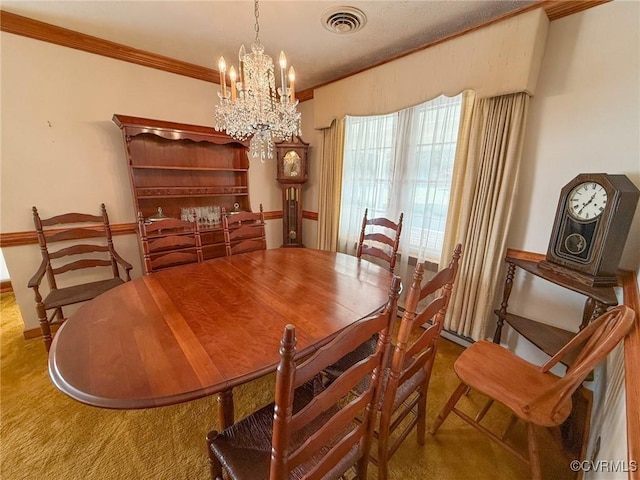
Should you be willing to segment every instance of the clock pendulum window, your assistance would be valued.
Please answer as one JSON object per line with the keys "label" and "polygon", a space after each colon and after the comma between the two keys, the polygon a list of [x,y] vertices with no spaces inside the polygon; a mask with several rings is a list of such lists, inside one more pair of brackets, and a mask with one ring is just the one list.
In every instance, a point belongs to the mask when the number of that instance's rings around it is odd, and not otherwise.
{"label": "clock pendulum window", "polygon": [[280,142],[275,144],[277,160],[277,181],[281,184],[283,204],[283,242],[282,247],[303,247],[302,238],[302,186],[307,180],[308,165],[307,158],[309,144],[304,142],[300,137],[294,137],[291,142]]}

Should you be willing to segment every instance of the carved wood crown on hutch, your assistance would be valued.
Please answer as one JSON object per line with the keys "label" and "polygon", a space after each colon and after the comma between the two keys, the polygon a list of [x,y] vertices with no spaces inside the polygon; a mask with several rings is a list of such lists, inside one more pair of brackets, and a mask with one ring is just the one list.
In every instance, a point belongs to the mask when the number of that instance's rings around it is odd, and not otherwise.
{"label": "carved wood crown on hutch", "polygon": [[201,141],[206,141],[217,144],[225,144],[234,143],[242,145],[247,149],[248,143],[237,140],[222,132],[216,131],[214,128],[203,126],[130,116],[119,114],[113,114],[113,122],[120,128],[125,130],[128,135],[133,136],[146,133],[156,135],[164,138],[168,140],[174,140],[187,139],[198,142]]}

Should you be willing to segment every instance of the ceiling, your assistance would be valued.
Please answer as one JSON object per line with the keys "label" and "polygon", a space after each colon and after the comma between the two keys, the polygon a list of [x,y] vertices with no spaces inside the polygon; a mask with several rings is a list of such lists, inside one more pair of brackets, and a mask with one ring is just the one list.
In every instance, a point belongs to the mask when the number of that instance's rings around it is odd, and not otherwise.
{"label": "ceiling", "polygon": [[[485,23],[509,13],[529,6],[538,0],[359,1],[345,0],[321,1],[290,1],[262,0],[259,5],[259,37],[267,53],[277,60],[280,50],[285,50],[289,65],[294,65],[298,90],[308,89],[348,75],[438,40]],[[255,36],[254,4],[249,0],[223,1],[191,1],[183,0],[161,1],[2,1],[2,10],[142,50],[216,70],[218,59],[222,54],[229,64],[236,64],[239,45],[245,44],[247,51]],[[367,18],[362,30],[346,34],[332,33],[323,26],[322,17],[327,9],[344,6],[359,8]]]}

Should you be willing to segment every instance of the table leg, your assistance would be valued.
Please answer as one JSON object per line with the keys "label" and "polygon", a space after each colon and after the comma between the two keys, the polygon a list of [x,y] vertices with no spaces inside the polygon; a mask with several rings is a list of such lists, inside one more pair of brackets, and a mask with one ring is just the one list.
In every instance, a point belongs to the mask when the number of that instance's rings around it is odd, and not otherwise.
{"label": "table leg", "polygon": [[218,395],[217,401],[218,405],[218,414],[219,418],[220,430],[223,430],[234,424],[234,414],[233,393],[231,389],[220,392]]}

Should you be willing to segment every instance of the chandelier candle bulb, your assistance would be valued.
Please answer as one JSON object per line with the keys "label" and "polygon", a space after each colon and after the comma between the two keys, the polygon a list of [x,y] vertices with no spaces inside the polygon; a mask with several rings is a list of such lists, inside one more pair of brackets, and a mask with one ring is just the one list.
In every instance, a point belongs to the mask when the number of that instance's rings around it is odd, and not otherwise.
{"label": "chandelier candle bulb", "polygon": [[222,96],[226,96],[226,81],[225,77],[226,65],[225,61],[223,57],[220,57],[219,63],[220,81]]}
{"label": "chandelier candle bulb", "polygon": [[282,90],[281,92],[281,96],[285,97],[286,95],[286,87],[285,72],[287,63],[286,58],[286,57],[283,51],[280,52],[279,60],[279,64],[281,68],[281,86]]}
{"label": "chandelier candle bulb", "polygon": [[295,101],[295,71],[292,65],[289,69],[288,78],[289,78],[290,90],[290,103],[294,103]]}
{"label": "chandelier candle bulb", "polygon": [[244,64],[245,60],[246,52],[244,45],[245,44],[242,44],[239,50],[239,71],[240,81],[244,87],[245,84],[245,71]]}

